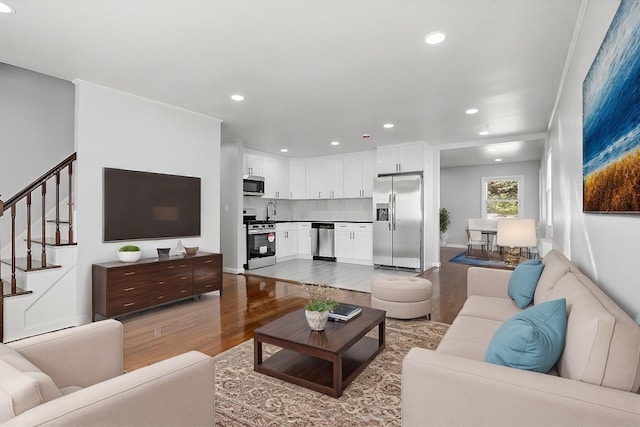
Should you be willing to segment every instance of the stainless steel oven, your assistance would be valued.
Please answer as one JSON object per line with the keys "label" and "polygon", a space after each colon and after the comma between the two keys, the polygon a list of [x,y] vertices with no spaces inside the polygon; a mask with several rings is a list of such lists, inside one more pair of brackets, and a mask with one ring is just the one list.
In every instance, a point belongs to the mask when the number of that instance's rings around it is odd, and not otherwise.
{"label": "stainless steel oven", "polygon": [[252,269],[272,265],[276,263],[276,227],[274,222],[270,221],[249,221],[247,224],[247,268]]}

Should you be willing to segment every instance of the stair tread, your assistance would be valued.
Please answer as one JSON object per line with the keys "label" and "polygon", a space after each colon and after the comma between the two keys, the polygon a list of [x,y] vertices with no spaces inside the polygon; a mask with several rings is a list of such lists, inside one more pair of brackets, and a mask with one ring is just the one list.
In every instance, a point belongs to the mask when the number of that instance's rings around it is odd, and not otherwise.
{"label": "stair tread", "polygon": [[4,281],[0,281],[2,285],[3,295],[4,298],[21,295],[30,294],[33,292],[31,291],[25,290],[21,288],[17,287],[16,288],[16,292],[14,293],[12,292],[11,287],[9,282]]}
{"label": "stair tread", "polygon": [[[55,239],[55,237],[47,237],[45,240],[45,245],[50,246],[75,246],[78,244],[75,242],[67,242],[69,241],[61,238],[61,240],[60,244],[56,244]],[[42,242],[42,238],[38,237],[30,239],[32,243],[40,244],[41,246]]]}
{"label": "stair tread", "polygon": [[[62,266],[49,263],[43,266],[41,261],[36,259],[32,259],[31,268],[27,270],[27,258],[26,257],[22,258],[16,258],[16,269],[23,271],[34,271],[59,268]],[[11,265],[11,259],[2,259],[1,262],[8,265]]]}

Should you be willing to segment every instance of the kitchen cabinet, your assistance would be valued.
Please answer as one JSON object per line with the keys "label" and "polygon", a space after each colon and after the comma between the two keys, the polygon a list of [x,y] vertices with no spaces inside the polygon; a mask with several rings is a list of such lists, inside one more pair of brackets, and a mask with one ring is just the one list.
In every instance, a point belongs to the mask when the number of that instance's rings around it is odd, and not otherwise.
{"label": "kitchen cabinet", "polygon": [[265,179],[265,193],[263,197],[277,199],[285,199],[289,198],[289,162],[287,158],[279,156],[264,156],[262,159],[262,165],[263,175]]}
{"label": "kitchen cabinet", "polygon": [[319,159],[308,159],[305,163],[305,179],[306,183],[305,190],[305,199],[314,199],[327,198],[321,194],[323,189],[322,180],[322,161]]}
{"label": "kitchen cabinet", "polygon": [[306,169],[305,160],[299,159],[291,159],[289,165],[289,177],[290,199],[304,199],[306,192],[306,175],[305,177]]}
{"label": "kitchen cabinet", "polygon": [[372,223],[335,223],[335,254],[338,262],[344,262],[368,265],[372,265],[372,253],[373,249],[372,240]]}
{"label": "kitchen cabinet", "polygon": [[377,148],[377,173],[379,174],[423,171],[424,167],[424,158],[423,143],[419,142],[417,143],[402,144],[390,146],[381,146]]}
{"label": "kitchen cabinet", "polygon": [[311,243],[312,239],[311,235],[312,231],[311,226],[311,222],[302,222],[297,224],[298,238],[298,258],[310,259],[312,258],[311,251]]}
{"label": "kitchen cabinet", "polygon": [[243,174],[261,176],[263,176],[263,158],[261,155],[253,153],[245,152],[243,155]]}
{"label": "kitchen cabinet", "polygon": [[375,176],[375,151],[359,153],[354,155],[350,155],[344,158],[344,197],[349,198],[372,197],[373,193],[373,180]]}
{"label": "kitchen cabinet", "polygon": [[297,258],[298,252],[298,230],[297,223],[276,223],[276,262],[284,261],[290,259]]}
{"label": "kitchen cabinet", "polygon": [[344,190],[344,162],[342,158],[329,158],[321,160],[321,183],[322,185],[321,190],[322,198],[342,198]]}

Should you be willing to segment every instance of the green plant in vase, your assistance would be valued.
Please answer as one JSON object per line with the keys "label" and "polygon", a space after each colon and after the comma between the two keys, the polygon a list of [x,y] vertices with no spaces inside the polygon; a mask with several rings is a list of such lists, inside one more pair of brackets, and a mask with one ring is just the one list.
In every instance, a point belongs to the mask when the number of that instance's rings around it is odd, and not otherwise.
{"label": "green plant in vase", "polygon": [[340,304],[332,298],[336,294],[337,289],[327,284],[302,284],[304,290],[309,301],[305,306],[305,315],[310,328],[315,331],[322,331],[326,325],[329,312],[335,309]]}
{"label": "green plant in vase", "polygon": [[121,262],[134,262],[138,261],[141,255],[141,251],[139,247],[135,245],[126,245],[119,248],[118,252],[118,256]]}
{"label": "green plant in vase", "polygon": [[450,212],[445,208],[441,208],[439,212],[440,236],[440,242],[441,246],[446,246],[449,236],[447,232],[451,223],[450,216]]}

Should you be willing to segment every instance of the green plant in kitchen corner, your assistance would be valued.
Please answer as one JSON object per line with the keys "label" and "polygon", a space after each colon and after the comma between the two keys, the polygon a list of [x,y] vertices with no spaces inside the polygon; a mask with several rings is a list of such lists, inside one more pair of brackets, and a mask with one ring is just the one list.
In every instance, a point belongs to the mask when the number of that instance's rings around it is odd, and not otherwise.
{"label": "green plant in kitchen corner", "polygon": [[309,301],[305,306],[305,310],[309,311],[326,312],[332,311],[340,304],[332,298],[337,293],[337,288],[331,286],[327,284],[313,284],[303,283],[302,285]]}
{"label": "green plant in kitchen corner", "polygon": [[119,250],[119,252],[139,252],[140,250],[140,248],[138,246],[134,245],[124,245],[126,246],[122,246]]}
{"label": "green plant in kitchen corner", "polygon": [[441,208],[439,214],[440,228],[440,232],[442,233],[446,233],[451,223],[450,218],[450,212],[445,208]]}

